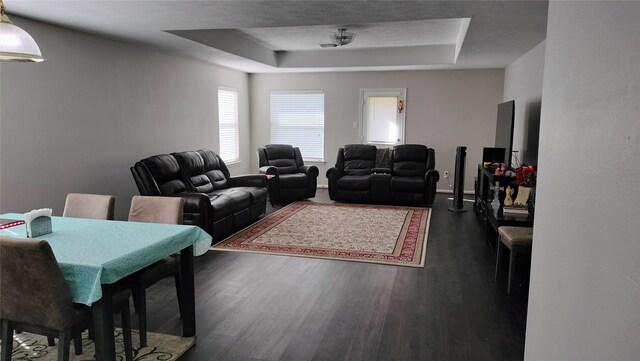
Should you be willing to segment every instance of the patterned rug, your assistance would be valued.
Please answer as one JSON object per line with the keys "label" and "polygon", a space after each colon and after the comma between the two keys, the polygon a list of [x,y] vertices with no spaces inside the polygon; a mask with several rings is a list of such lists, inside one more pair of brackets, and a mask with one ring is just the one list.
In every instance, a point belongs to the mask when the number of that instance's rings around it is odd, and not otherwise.
{"label": "patterned rug", "polygon": [[429,208],[333,203],[295,202],[277,211],[210,248],[221,251],[238,251],[342,260],[420,267],[424,266],[430,214]]}
{"label": "patterned rug", "polygon": [[[132,336],[134,360],[143,361],[172,361],[176,360],[183,354],[195,343],[195,337],[182,337],[170,335],[153,333],[147,332],[148,342],[148,346],[143,348],[139,348],[139,338],[137,330],[132,330]],[[19,334],[15,334],[13,340],[13,345],[12,360],[15,361],[31,360],[36,361],[57,361],[57,346],[48,346],[47,337],[24,332]],[[71,342],[70,353],[70,361],[91,361],[96,359],[93,356],[95,352],[93,341],[88,339],[86,331],[82,336],[83,351],[82,355],[75,355],[73,344]],[[122,330],[117,328],[115,333],[116,347],[116,361],[124,360],[124,347],[123,343]]]}

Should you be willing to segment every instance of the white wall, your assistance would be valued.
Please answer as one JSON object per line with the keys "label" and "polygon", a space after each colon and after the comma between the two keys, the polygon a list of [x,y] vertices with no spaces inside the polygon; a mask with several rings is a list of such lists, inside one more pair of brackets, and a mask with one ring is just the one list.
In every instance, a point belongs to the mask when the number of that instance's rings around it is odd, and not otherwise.
{"label": "white wall", "polygon": [[238,88],[242,163],[229,169],[236,174],[247,172],[254,153],[249,151],[248,75],[200,61],[162,54],[135,46],[12,16],[12,20],[31,34],[38,42],[46,61],[38,64],[2,63],[1,67],[0,206],[1,212],[22,212],[41,207],[52,207],[55,214],[61,214],[66,194],[73,191],[116,195],[116,217],[122,219],[126,217],[131,197],[138,192],[129,169],[137,160],[160,153],[208,148],[218,150],[217,89],[220,85]]}
{"label": "white wall", "polygon": [[539,171],[525,354],[526,360],[637,360],[640,356],[640,194],[638,187],[640,176],[640,21],[640,2],[575,2],[551,1],[549,8],[540,135]]}
{"label": "white wall", "polygon": [[505,73],[503,101],[515,100],[515,110],[513,150],[519,152],[518,157],[521,162],[536,163],[538,156],[539,132],[541,103],[543,83],[543,76],[545,49],[545,42],[542,42],[513,63],[506,67]]}
{"label": "white wall", "polygon": [[[325,164],[318,165],[320,170],[318,184],[327,185],[326,170],[335,164],[338,148],[346,144],[358,143],[358,129],[353,129],[353,123],[359,120],[359,89],[364,88],[407,88],[406,115],[406,143],[420,143],[435,149],[436,167],[442,175],[437,189],[449,189],[447,181],[443,179],[443,171],[448,169],[453,184],[456,146],[467,146],[465,190],[473,192],[473,178],[477,172],[477,165],[481,160],[483,147],[494,146],[497,106],[501,102],[504,78],[502,69],[486,70],[419,71],[363,72],[283,74],[254,74],[250,75],[251,101],[251,143],[253,152],[259,147],[270,143],[269,130],[269,90],[323,89],[325,93]],[[257,158],[253,157],[252,168],[257,169]]]}

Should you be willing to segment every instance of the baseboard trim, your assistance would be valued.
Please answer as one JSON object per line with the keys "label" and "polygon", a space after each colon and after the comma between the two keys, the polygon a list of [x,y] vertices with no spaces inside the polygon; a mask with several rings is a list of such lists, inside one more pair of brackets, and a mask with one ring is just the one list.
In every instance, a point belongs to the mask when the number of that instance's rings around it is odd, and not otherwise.
{"label": "baseboard trim", "polygon": [[[437,188],[436,193],[450,194],[453,194],[453,190],[447,189],[438,189]],[[475,195],[475,193],[474,191],[466,190],[462,193],[466,195]]]}
{"label": "baseboard trim", "polygon": [[[436,193],[450,194],[453,194],[453,191],[448,189],[438,189],[437,188]],[[466,195],[475,195],[475,192],[470,190],[465,190],[464,193]],[[317,189],[328,189],[328,185],[317,185]]]}

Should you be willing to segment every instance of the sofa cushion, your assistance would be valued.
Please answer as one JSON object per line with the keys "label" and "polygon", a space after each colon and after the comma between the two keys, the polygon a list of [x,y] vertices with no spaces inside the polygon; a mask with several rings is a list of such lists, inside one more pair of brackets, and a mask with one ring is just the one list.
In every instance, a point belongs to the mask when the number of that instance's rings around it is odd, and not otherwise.
{"label": "sofa cushion", "polygon": [[233,214],[234,210],[234,200],[224,195],[218,194],[209,194],[209,198],[213,209],[213,221],[217,221]]}
{"label": "sofa cushion", "polygon": [[423,145],[413,144],[407,144],[409,145],[395,146],[393,153],[393,175],[412,177],[417,177],[424,176],[427,170],[427,162],[428,156],[427,147]]}
{"label": "sofa cushion", "polygon": [[412,192],[419,193],[425,191],[425,181],[424,177],[397,177],[395,176],[391,178],[391,182],[390,184],[391,190],[403,192]]}
{"label": "sofa cushion", "polygon": [[345,145],[343,153],[344,155],[344,173],[348,175],[367,175],[371,173],[371,169],[375,167],[376,153],[376,147],[371,145],[353,144]]}
{"label": "sofa cushion", "polygon": [[251,204],[251,197],[250,193],[239,190],[236,188],[228,188],[214,191],[209,195],[219,195],[230,198],[233,202],[233,211],[238,212],[249,208]]}
{"label": "sofa cushion", "polygon": [[369,191],[371,182],[369,175],[346,175],[342,177],[337,181],[338,188],[342,190],[361,191]]}
{"label": "sofa cushion", "polygon": [[234,187],[233,190],[244,192],[250,194],[251,205],[255,205],[265,201],[268,194],[267,188],[261,187]]}
{"label": "sofa cushion", "polygon": [[306,174],[302,173],[297,173],[295,174],[285,174],[279,176],[279,184],[281,188],[301,188],[309,186],[309,178]]}
{"label": "sofa cushion", "polygon": [[208,177],[212,184],[214,190],[223,189],[228,187],[227,180],[230,176],[228,169],[220,157],[213,151],[204,149],[196,152],[202,157],[204,164],[204,174]]}
{"label": "sofa cushion", "polygon": [[171,154],[161,154],[141,160],[140,162],[146,166],[155,181],[161,196],[162,195],[171,195],[186,192],[188,188],[186,183],[181,179],[180,167],[176,159]]}

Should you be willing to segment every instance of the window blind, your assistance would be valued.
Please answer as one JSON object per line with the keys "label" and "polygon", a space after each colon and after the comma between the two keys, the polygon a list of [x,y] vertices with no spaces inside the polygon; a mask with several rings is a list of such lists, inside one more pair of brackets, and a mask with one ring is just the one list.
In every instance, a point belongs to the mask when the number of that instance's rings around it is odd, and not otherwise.
{"label": "window blind", "polygon": [[239,161],[238,110],[238,95],[237,90],[220,88],[218,92],[219,131],[220,157],[226,162],[234,162]]}
{"label": "window blind", "polygon": [[275,144],[289,144],[300,149],[304,159],[310,161],[324,161],[324,93],[320,89],[312,91],[271,91],[270,96],[270,143]]}

